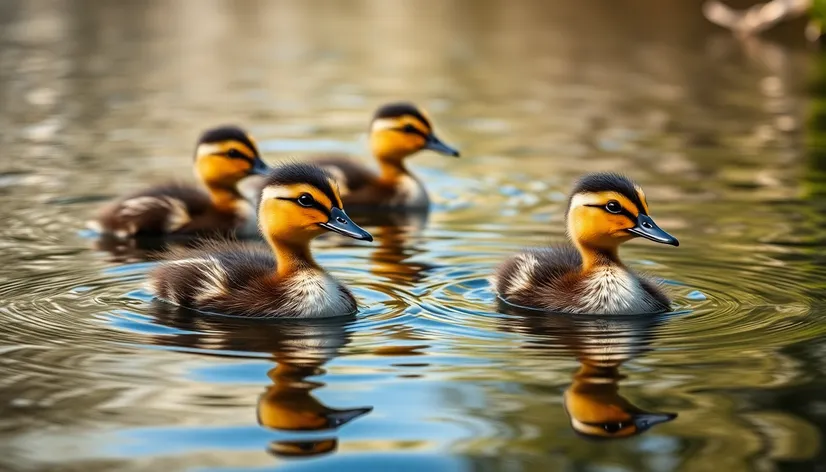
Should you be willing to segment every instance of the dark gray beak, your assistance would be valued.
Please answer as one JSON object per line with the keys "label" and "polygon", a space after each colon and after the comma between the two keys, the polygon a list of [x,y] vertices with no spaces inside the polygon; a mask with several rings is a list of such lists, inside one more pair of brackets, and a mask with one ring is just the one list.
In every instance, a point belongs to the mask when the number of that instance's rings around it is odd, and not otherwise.
{"label": "dark gray beak", "polygon": [[637,428],[638,432],[642,432],[656,425],[668,422],[678,417],[677,413],[664,413],[660,414],[652,413],[644,413],[642,414],[638,414],[634,416],[633,420]]}
{"label": "dark gray beak", "polygon": [[359,240],[373,241],[372,235],[355,224],[347,215],[344,211],[338,208],[334,207],[331,211],[329,220],[325,223],[320,224],[320,226],[331,231]]}
{"label": "dark gray beak", "polygon": [[362,408],[358,408],[333,411],[327,415],[328,421],[328,426],[331,428],[337,428],[351,421],[372,411],[373,407],[364,407]]}
{"label": "dark gray beak", "polygon": [[253,165],[249,173],[252,175],[267,175],[271,169],[257,156],[253,161]]}
{"label": "dark gray beak", "polygon": [[456,157],[460,157],[460,152],[456,149],[446,144],[433,134],[432,133],[427,136],[427,140],[424,148],[446,155]]}
{"label": "dark gray beak", "polygon": [[637,225],[627,230],[628,231],[636,235],[653,241],[659,243],[675,246],[679,246],[679,241],[674,237],[657,226],[657,225],[650,216],[640,213],[637,218]]}

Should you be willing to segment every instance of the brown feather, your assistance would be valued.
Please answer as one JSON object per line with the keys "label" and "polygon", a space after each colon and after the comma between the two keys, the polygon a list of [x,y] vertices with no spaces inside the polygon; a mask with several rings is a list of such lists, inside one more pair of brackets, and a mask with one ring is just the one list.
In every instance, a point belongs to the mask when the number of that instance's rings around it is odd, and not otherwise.
{"label": "brown feather", "polygon": [[[158,236],[166,234],[188,234],[208,232],[231,233],[242,221],[236,214],[220,210],[214,206],[208,194],[203,190],[195,186],[181,183],[169,183],[149,188],[121,199],[103,208],[97,219],[102,233],[126,236]],[[176,218],[180,220],[178,225],[171,225]]]}
{"label": "brown feather", "polygon": [[[295,291],[293,283],[308,275],[308,271],[298,271],[293,278],[279,279],[275,277],[276,261],[272,253],[264,245],[248,243],[241,244],[228,241],[209,241],[194,249],[181,249],[170,252],[170,261],[161,265],[150,274],[150,283],[156,295],[161,299],[189,308],[229,315],[256,318],[287,317],[301,317],[305,315],[296,307],[306,300],[300,300],[301,294]],[[357,307],[355,299],[345,287],[337,283],[337,294],[346,299],[347,310],[339,315],[354,313]],[[321,270],[307,266],[307,270],[312,271],[317,275],[327,275]]]}
{"label": "brown feather", "polygon": [[[376,172],[364,165],[346,157],[338,156],[327,156],[323,157],[310,158],[309,162],[328,171],[338,184],[343,204],[348,211],[357,211],[361,209],[380,207],[397,207],[402,208],[403,204],[396,204],[392,203],[403,189],[391,182],[382,180]],[[244,184],[251,189],[246,193],[255,195],[255,201],[259,201],[261,193],[267,182],[263,179],[250,179]]]}
{"label": "brown feather", "polygon": [[[508,259],[497,268],[494,278],[494,289],[501,298],[510,304],[556,312],[577,312],[576,307],[581,306],[585,295],[587,274],[582,272],[582,258],[577,249],[570,245],[557,247],[528,250]],[[629,275],[638,281],[646,293],[645,305],[655,307],[655,311],[663,312],[670,308],[670,302],[667,296],[658,288],[656,283],[641,277],[623,266],[618,266],[618,269],[627,271]],[[530,264],[531,270],[524,270]]]}

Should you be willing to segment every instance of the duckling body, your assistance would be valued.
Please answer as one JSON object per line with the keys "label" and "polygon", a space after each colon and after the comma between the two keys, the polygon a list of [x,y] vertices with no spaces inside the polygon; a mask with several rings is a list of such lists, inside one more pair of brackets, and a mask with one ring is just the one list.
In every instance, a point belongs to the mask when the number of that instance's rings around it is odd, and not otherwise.
{"label": "duckling body", "polygon": [[223,207],[214,204],[208,193],[190,184],[175,182],[169,182],[135,193],[103,209],[97,221],[90,223],[90,227],[102,233],[124,238],[136,236],[154,236],[211,232],[228,234],[239,228],[248,228],[244,225],[251,220],[254,228],[254,211],[251,204],[240,198],[231,205]]}
{"label": "duckling body", "polygon": [[151,275],[150,287],[159,298],[179,305],[201,310],[248,317],[284,317],[317,318],[352,314],[356,309],[356,301],[350,292],[315,263],[310,253],[308,242],[328,229],[357,239],[372,240],[371,236],[352,222],[343,211],[341,201],[331,176],[317,167],[304,164],[291,164],[280,167],[268,176],[259,207],[259,225],[272,250],[234,243],[209,243],[195,250],[185,250],[175,253],[172,259],[159,267]]}
{"label": "duckling body", "polygon": [[255,233],[256,228],[254,207],[243,197],[236,187],[239,181],[249,175],[265,174],[268,169],[259,156],[254,142],[242,129],[232,126],[224,126],[206,131],[199,140],[195,158],[195,169],[204,187],[176,182],[159,185],[134,193],[103,208],[95,221],[90,222],[89,227],[99,232],[123,239],[132,237],[203,233],[229,234],[236,232],[243,234]]}
{"label": "duckling body", "polygon": [[227,242],[209,242],[195,250],[185,250],[175,253],[176,258],[157,270],[153,277],[156,281],[153,290],[158,297],[178,305],[195,308],[206,311],[252,317],[270,317],[275,316],[313,318],[337,316],[354,313],[357,306],[353,294],[315,264],[303,262],[283,277],[274,276],[278,271],[278,263],[273,253],[263,248],[252,245]]}
{"label": "duckling body", "polygon": [[561,246],[555,248],[533,249],[517,255],[506,261],[497,271],[495,290],[509,302],[518,305],[553,311],[576,313],[636,314],[666,311],[670,305],[668,297],[651,281],[639,276],[619,262],[606,261],[587,271],[582,270],[583,264],[582,257],[574,246]]}
{"label": "duckling body", "polygon": [[618,257],[618,245],[639,235],[664,244],[678,245],[677,240],[656,226],[648,214],[648,208],[642,189],[626,178],[615,174],[591,174],[581,180],[570,199],[567,217],[569,234],[573,238],[574,245],[528,250],[505,261],[497,270],[492,280],[492,285],[499,296],[508,303],[550,311],[586,314],[639,314],[664,312],[670,308],[670,300],[657,284],[638,275],[624,265]]}
{"label": "duckling body", "polygon": [[429,206],[430,201],[423,183],[408,170],[404,162],[406,158],[422,150],[428,149],[442,154],[458,157],[459,151],[444,143],[434,134],[431,122],[423,111],[408,103],[390,103],[379,108],[373,118],[370,130],[370,146],[379,166],[379,173],[361,164],[344,157],[330,157],[315,159],[314,163],[321,166],[335,177],[339,184],[343,201],[349,208],[401,208],[409,210],[426,210]]}
{"label": "duckling body", "polygon": [[363,165],[343,157],[326,157],[314,159],[313,163],[322,167],[336,177],[337,181],[346,186],[342,191],[342,198],[347,206],[363,209],[378,208],[418,210],[425,210],[429,208],[430,200],[423,183],[406,168],[403,163],[399,163],[392,168],[383,170],[380,175]]}

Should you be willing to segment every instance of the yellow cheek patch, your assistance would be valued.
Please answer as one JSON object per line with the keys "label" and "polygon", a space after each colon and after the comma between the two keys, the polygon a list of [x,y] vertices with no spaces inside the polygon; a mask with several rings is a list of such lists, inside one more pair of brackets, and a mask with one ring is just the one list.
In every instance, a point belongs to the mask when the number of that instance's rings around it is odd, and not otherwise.
{"label": "yellow cheek patch", "polygon": [[572,239],[581,243],[586,243],[599,247],[613,247],[622,242],[624,231],[634,226],[634,222],[624,215],[612,214],[598,207],[584,206],[579,206],[571,209],[568,219],[568,230]]}
{"label": "yellow cheek patch", "polygon": [[204,179],[208,181],[224,181],[228,179],[238,180],[244,177],[252,164],[244,160],[232,159],[215,155],[209,155],[199,159],[196,163],[196,169],[198,174]]}
{"label": "yellow cheek patch", "polygon": [[312,239],[316,233],[312,230],[323,231],[315,226],[327,221],[327,216],[317,209],[303,207],[292,201],[270,198],[262,201],[259,211],[259,223],[262,233],[270,237],[282,240],[302,241]]}

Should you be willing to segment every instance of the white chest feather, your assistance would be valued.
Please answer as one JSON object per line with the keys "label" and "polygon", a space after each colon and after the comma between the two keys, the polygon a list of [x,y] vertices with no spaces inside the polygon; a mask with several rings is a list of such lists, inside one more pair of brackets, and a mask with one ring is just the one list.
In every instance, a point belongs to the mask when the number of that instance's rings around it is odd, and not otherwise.
{"label": "white chest feather", "polygon": [[390,203],[393,206],[418,207],[427,207],[430,203],[426,192],[422,184],[415,178],[408,175],[404,175],[399,180],[396,187],[396,193]]}
{"label": "white chest feather", "polygon": [[623,268],[616,266],[607,266],[596,270],[585,280],[580,308],[580,312],[585,313],[620,314],[638,314],[650,311],[648,294],[643,288],[636,277]]}
{"label": "white chest feather", "polygon": [[314,271],[308,271],[297,274],[291,278],[289,287],[287,291],[291,305],[289,310],[301,317],[327,317],[340,316],[352,313],[355,307],[351,299],[341,290],[338,282],[327,274]]}

